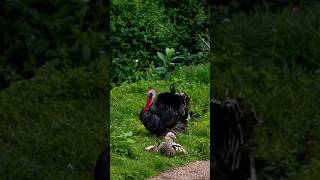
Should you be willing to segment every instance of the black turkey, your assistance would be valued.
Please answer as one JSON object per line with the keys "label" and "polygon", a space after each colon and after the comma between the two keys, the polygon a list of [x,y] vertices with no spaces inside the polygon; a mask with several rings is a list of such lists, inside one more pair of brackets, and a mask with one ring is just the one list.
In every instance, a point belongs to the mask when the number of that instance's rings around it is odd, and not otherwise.
{"label": "black turkey", "polygon": [[250,154],[251,150],[248,146],[248,138],[253,129],[256,119],[254,115],[248,119],[243,116],[242,109],[238,101],[234,100],[226,100],[223,104],[219,101],[212,99],[210,103],[211,112],[212,134],[213,139],[212,152],[211,166],[213,174],[216,179],[220,179],[224,180],[228,179],[232,180],[233,179],[245,179],[245,180],[249,178],[254,179],[255,173],[252,175],[250,168],[252,165],[250,162],[251,155]]}
{"label": "black turkey", "polygon": [[264,160],[254,157],[253,152],[255,146],[252,141],[253,139],[252,133],[257,123],[260,123],[254,111],[243,108],[243,100],[239,98],[236,100],[232,100],[228,99],[222,103],[223,102],[213,99],[210,101],[211,121],[212,142],[211,151],[211,164],[210,166],[213,178],[221,180],[256,180],[258,175],[272,177],[276,179],[280,179],[285,176],[280,167],[274,167],[277,168],[273,171],[268,172],[263,169],[266,167],[271,165]]}
{"label": "black turkey", "polygon": [[176,134],[184,131],[187,126],[187,122],[190,117],[189,106],[190,98],[186,94],[182,93],[177,93],[175,87],[171,85],[170,92],[161,93],[156,97],[156,93],[154,89],[150,88],[148,89],[146,106],[141,110],[140,115],[140,119],[145,128],[153,134],[159,136],[167,134],[168,132],[172,132]]}

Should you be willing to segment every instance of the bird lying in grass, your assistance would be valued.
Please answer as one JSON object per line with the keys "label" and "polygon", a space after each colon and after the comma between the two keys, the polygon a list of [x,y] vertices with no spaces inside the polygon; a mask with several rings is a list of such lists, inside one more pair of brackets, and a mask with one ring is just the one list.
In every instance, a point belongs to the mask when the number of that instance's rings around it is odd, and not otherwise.
{"label": "bird lying in grass", "polygon": [[171,157],[175,157],[177,152],[181,152],[185,154],[187,154],[187,151],[181,145],[174,142],[175,139],[176,141],[176,136],[174,133],[170,132],[168,133],[167,133],[165,137],[163,142],[162,142],[157,145],[152,145],[145,148],[146,151],[151,152],[158,152],[163,155]]}

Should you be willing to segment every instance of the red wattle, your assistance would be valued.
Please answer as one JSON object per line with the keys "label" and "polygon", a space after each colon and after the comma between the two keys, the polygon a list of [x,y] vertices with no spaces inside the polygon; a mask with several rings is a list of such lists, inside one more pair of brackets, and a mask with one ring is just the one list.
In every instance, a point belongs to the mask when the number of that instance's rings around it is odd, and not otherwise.
{"label": "red wattle", "polygon": [[152,98],[148,98],[146,105],[144,109],[144,112],[148,111],[152,103]]}

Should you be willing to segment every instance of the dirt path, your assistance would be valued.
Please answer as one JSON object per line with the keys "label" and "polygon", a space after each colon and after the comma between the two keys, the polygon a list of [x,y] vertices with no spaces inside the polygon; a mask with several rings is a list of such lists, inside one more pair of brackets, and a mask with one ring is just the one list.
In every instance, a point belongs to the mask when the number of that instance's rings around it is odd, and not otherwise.
{"label": "dirt path", "polygon": [[198,161],[192,162],[184,166],[178,167],[175,168],[164,172],[157,176],[149,178],[148,180],[195,180],[209,180],[210,178],[210,162],[209,160],[207,161]]}

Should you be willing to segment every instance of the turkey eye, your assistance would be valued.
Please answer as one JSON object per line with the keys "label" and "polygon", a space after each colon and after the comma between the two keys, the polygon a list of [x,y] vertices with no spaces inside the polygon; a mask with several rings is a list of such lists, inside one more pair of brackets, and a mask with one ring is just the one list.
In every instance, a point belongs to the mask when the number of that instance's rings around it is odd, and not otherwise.
{"label": "turkey eye", "polygon": [[150,98],[153,96],[151,92],[148,96]]}

